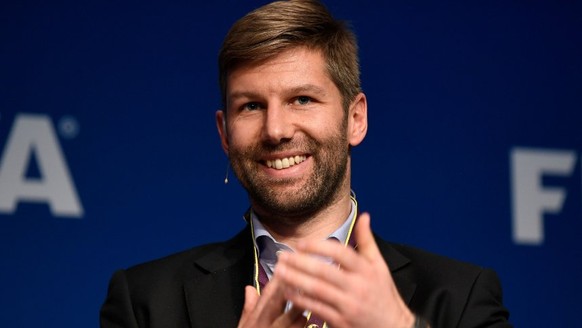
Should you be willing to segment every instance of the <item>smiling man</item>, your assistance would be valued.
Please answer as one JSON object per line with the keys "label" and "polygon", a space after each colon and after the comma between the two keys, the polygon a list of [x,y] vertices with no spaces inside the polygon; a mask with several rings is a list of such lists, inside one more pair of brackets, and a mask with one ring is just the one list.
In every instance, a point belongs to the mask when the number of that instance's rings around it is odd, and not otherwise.
{"label": "smiling man", "polygon": [[369,214],[359,214],[351,184],[351,149],[362,142],[367,132],[367,100],[361,89],[356,38],[343,22],[335,20],[319,1],[277,1],[251,12],[234,24],[225,39],[219,56],[220,80],[224,108],[215,114],[222,145],[238,178],[248,193],[251,209],[246,215],[248,226],[236,236],[227,242],[200,246],[184,252],[117,272],[111,280],[108,297],[101,311],[101,327],[342,327],[508,327],[508,313],[502,305],[500,283],[492,271],[382,240],[371,232]]}
{"label": "smiling man", "polygon": [[350,196],[349,147],[359,144],[364,138],[367,126],[365,96],[359,92],[345,112],[342,106],[342,96],[328,74],[324,57],[320,50],[300,46],[282,52],[264,61],[232,70],[226,81],[226,111],[217,112],[217,120],[223,147],[229,156],[235,173],[249,194],[252,208],[269,231],[288,233],[295,238],[297,233],[321,239],[343,223],[351,208]]}

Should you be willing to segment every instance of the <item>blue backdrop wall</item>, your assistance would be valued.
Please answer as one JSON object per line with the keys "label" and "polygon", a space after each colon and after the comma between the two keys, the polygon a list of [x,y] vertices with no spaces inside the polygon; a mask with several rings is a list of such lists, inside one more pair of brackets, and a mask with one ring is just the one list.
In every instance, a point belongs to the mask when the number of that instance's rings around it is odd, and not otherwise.
{"label": "blue backdrop wall", "polygon": [[[263,1],[216,0],[207,2],[79,1],[3,1],[0,5],[0,295],[0,321],[4,327],[98,327],[98,310],[104,298],[112,271],[210,241],[226,239],[244,226],[241,216],[247,208],[246,195],[238,183],[222,184],[227,161],[215,132],[214,113],[220,106],[215,60],[223,37],[233,21]],[[493,268],[499,273],[513,323],[519,327],[575,326],[580,320],[578,309],[582,292],[582,204],[580,158],[582,154],[582,4],[575,1],[489,1],[448,3],[428,1],[345,1],[327,1],[332,13],[351,22],[360,39],[363,86],[369,101],[369,133],[364,143],[353,151],[353,185],[362,208],[372,213],[373,227],[383,237]]]}

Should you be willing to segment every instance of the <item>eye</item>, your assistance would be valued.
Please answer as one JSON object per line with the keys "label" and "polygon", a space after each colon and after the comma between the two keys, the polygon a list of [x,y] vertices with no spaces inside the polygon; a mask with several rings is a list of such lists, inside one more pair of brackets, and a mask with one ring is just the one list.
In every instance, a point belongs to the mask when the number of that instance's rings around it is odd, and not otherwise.
{"label": "eye", "polygon": [[260,104],[256,102],[251,102],[243,105],[243,109],[245,110],[252,111],[260,109]]}
{"label": "eye", "polygon": [[305,105],[309,104],[312,100],[310,97],[306,96],[300,96],[296,98],[296,102],[300,105]]}

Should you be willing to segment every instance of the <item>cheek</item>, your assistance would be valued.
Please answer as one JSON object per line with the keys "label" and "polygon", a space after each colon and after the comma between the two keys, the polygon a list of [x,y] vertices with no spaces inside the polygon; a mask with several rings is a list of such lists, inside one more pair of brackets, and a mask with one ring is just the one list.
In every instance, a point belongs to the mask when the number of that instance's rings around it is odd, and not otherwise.
{"label": "cheek", "polygon": [[236,122],[230,126],[228,138],[229,143],[231,147],[235,147],[240,148],[257,142],[257,141],[260,136],[260,130],[253,126],[253,124],[248,124],[248,122]]}
{"label": "cheek", "polygon": [[327,139],[341,135],[345,133],[346,127],[344,122],[343,117],[329,116],[321,116],[319,117],[315,117],[309,120],[307,120],[304,126],[309,135],[313,136],[316,139]]}

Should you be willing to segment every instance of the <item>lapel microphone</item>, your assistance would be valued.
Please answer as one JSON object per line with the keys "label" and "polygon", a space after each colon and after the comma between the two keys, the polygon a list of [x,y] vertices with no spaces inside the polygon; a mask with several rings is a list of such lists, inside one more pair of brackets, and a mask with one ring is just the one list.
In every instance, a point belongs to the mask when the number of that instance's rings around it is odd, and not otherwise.
{"label": "lapel microphone", "polygon": [[[222,123],[223,131],[225,135],[225,139],[227,137],[226,120],[226,115],[225,113],[223,117],[222,115]],[[224,182],[225,185],[228,184],[228,179],[230,163],[228,159],[227,160],[227,164],[225,177]]]}
{"label": "lapel microphone", "polygon": [[227,163],[226,172],[224,182],[224,184],[228,184],[228,180],[229,182],[228,178],[229,172],[230,163]]}

